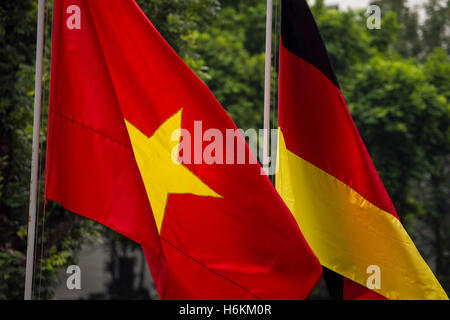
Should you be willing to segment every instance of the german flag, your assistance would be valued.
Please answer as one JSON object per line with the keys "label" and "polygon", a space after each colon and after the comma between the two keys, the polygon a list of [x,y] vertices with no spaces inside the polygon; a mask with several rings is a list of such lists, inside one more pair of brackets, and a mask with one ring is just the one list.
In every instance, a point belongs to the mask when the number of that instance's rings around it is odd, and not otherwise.
{"label": "german flag", "polygon": [[[305,238],[323,266],[344,277],[343,285],[344,299],[448,299],[444,291],[423,259],[403,227],[392,203],[377,173],[346,105],[318,29],[306,2],[302,0],[282,0],[281,40],[279,82],[279,129],[278,160],[279,170],[276,180],[276,188],[295,217]],[[372,282],[371,275],[379,277],[377,281]]]}

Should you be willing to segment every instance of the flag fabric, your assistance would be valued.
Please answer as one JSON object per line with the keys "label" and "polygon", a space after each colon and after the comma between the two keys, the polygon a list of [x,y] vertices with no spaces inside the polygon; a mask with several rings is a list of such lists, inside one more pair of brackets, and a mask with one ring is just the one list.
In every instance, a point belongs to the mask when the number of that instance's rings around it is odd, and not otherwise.
{"label": "flag fabric", "polygon": [[[377,173],[345,103],[318,29],[305,0],[282,0],[279,88],[279,129],[278,162],[279,170],[276,180],[276,187],[295,217],[305,238],[323,266],[344,277],[343,288],[345,299],[448,299],[445,293],[404,229],[393,205]],[[379,283],[372,281],[371,275],[378,276]]]}
{"label": "flag fabric", "polygon": [[[301,299],[306,298],[321,276],[321,266],[305,241],[294,218],[255,159],[241,134],[236,135],[230,149],[236,151],[240,143],[251,161],[243,163],[220,163],[227,155],[216,148],[216,162],[207,164],[196,157],[206,151],[215,138],[238,129],[208,89],[164,40],[133,0],[55,0],[46,169],[45,198],[60,203],[69,210],[97,221],[139,243],[144,251],[161,299]],[[210,142],[203,143],[201,134],[209,129],[217,135],[210,136]],[[194,135],[192,145],[184,143],[188,132]],[[200,124],[200,138],[195,137]],[[194,159],[187,162],[189,153]]]}

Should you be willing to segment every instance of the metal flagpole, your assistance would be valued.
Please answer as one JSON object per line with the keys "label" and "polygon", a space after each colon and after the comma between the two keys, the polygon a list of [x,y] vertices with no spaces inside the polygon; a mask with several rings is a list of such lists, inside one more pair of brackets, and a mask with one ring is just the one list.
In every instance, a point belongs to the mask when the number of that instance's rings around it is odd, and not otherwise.
{"label": "metal flagpole", "polygon": [[38,186],[38,172],[40,127],[41,107],[42,85],[42,71],[43,57],[44,35],[45,5],[45,0],[39,0],[38,5],[37,37],[36,50],[35,90],[34,103],[34,116],[33,131],[32,154],[31,172],[30,193],[29,213],[28,220],[28,232],[27,247],[26,268],[25,289],[24,296],[24,300],[31,300],[34,265],[35,240]]}
{"label": "metal flagpole", "polygon": [[264,119],[263,142],[263,167],[267,175],[268,174],[269,158],[269,143],[270,121],[270,114],[271,92],[271,66],[272,44],[272,14],[273,4],[272,0],[267,0],[266,17],[266,38],[265,61],[265,75],[264,98]]}

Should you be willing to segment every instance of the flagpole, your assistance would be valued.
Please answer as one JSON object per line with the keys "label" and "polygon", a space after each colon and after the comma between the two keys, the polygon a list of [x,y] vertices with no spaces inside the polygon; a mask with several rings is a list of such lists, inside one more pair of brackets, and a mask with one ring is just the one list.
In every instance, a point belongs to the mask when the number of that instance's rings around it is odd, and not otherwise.
{"label": "flagpole", "polygon": [[37,37],[36,48],[35,92],[34,101],[34,116],[33,131],[32,154],[30,192],[30,197],[28,223],[27,251],[26,262],[26,272],[24,298],[26,300],[31,300],[32,296],[32,289],[34,262],[35,239],[37,207],[38,185],[39,145],[40,129],[41,107],[42,85],[42,71],[43,57],[44,35],[45,7],[45,0],[39,0],[38,5]]}
{"label": "flagpole", "polygon": [[266,11],[266,37],[265,60],[265,74],[264,97],[264,119],[263,142],[263,167],[267,175],[268,174],[269,158],[269,143],[270,121],[270,113],[271,91],[271,67],[272,45],[272,18],[273,0],[267,0]]}

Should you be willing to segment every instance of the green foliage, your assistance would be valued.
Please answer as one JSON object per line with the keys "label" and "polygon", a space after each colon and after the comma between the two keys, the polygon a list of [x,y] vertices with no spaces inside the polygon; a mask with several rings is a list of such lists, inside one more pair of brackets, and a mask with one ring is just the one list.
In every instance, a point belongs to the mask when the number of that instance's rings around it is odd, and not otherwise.
{"label": "green foliage", "polygon": [[395,13],[388,11],[383,15],[382,20],[382,27],[379,29],[370,30],[366,29],[367,34],[370,38],[370,46],[377,51],[382,54],[387,54],[392,47],[396,43],[398,36],[399,30],[401,30],[401,24],[397,21],[397,17]]}
{"label": "green foliage", "polygon": [[25,263],[23,253],[19,251],[10,249],[8,250],[0,251],[0,270],[2,270],[0,274],[0,300],[11,299],[20,299],[20,297],[23,297],[23,286],[16,282],[20,280],[23,282],[25,271]]}
{"label": "green foliage", "polygon": [[203,30],[211,23],[220,7],[219,0],[167,0],[163,1],[159,0],[136,0],[138,4],[161,34],[175,50],[182,56],[185,44],[182,37],[194,30]]}
{"label": "green foliage", "polygon": [[398,40],[395,46],[396,51],[406,57],[415,57],[422,60],[438,46],[450,53],[450,36],[448,31],[450,27],[450,1],[446,0],[428,0],[421,8],[425,10],[426,14],[425,21],[420,24],[419,17],[419,11],[415,8],[408,7],[405,0],[383,0],[380,4],[382,8],[383,12],[388,11],[392,11],[397,15],[397,19],[400,23],[401,29],[398,34]]}
{"label": "green foliage", "polygon": [[428,168],[427,163],[431,162],[429,148],[439,148],[446,142],[444,137],[441,137],[441,131],[445,129],[450,115],[447,102],[444,96],[438,94],[436,87],[429,83],[423,70],[410,61],[397,59],[393,61],[375,57],[362,67],[355,80],[348,99],[350,108],[362,136],[380,173],[382,179],[395,203],[401,217],[407,215],[412,208],[409,197],[413,181],[421,178]]}
{"label": "green foliage", "polygon": [[29,50],[29,44],[34,42],[34,29],[36,9],[32,1],[23,1],[16,3],[9,1],[2,1],[0,5],[0,143],[0,282],[0,299],[23,297],[23,287],[16,284],[24,281],[24,255],[26,243],[24,239],[23,232],[19,232],[26,223],[27,189],[25,181],[29,178],[29,166],[24,160],[28,160],[29,148],[31,148],[29,137],[29,125],[32,118],[29,93],[20,81],[24,76],[28,66],[32,64],[34,53]]}
{"label": "green foliage", "polygon": [[[202,73],[199,74],[228,112],[238,125],[243,128],[256,127],[262,123],[261,113],[260,111],[263,105],[264,63],[264,54],[260,52],[252,55],[251,51],[256,48],[255,39],[249,36],[246,29],[240,27],[248,19],[253,20],[251,14],[260,15],[254,10],[238,10],[233,7],[224,7],[219,13],[216,20],[206,32],[193,31],[189,36],[185,37],[189,46],[187,52],[187,62],[194,68],[193,61],[201,61]],[[259,9],[264,12],[264,6]]]}
{"label": "green foliage", "polygon": [[423,48],[420,37],[419,19],[419,15],[417,11],[407,6],[407,0],[383,0],[380,4],[383,12],[391,12],[395,13],[400,24],[400,29],[398,33],[398,40],[395,44],[395,49],[401,54],[406,57],[416,56],[420,55]]}
{"label": "green foliage", "polygon": [[439,93],[445,96],[448,102],[450,102],[450,57],[443,49],[439,48],[435,48],[433,52],[429,54],[425,62],[424,66],[424,70],[428,81],[438,89]]}
{"label": "green foliage", "polygon": [[423,35],[423,39],[425,46],[424,51],[427,53],[433,52],[434,48],[441,47],[449,53],[450,53],[450,36],[449,32],[450,28],[450,1],[440,0],[429,0],[425,7],[427,15],[427,19],[421,28]]}

